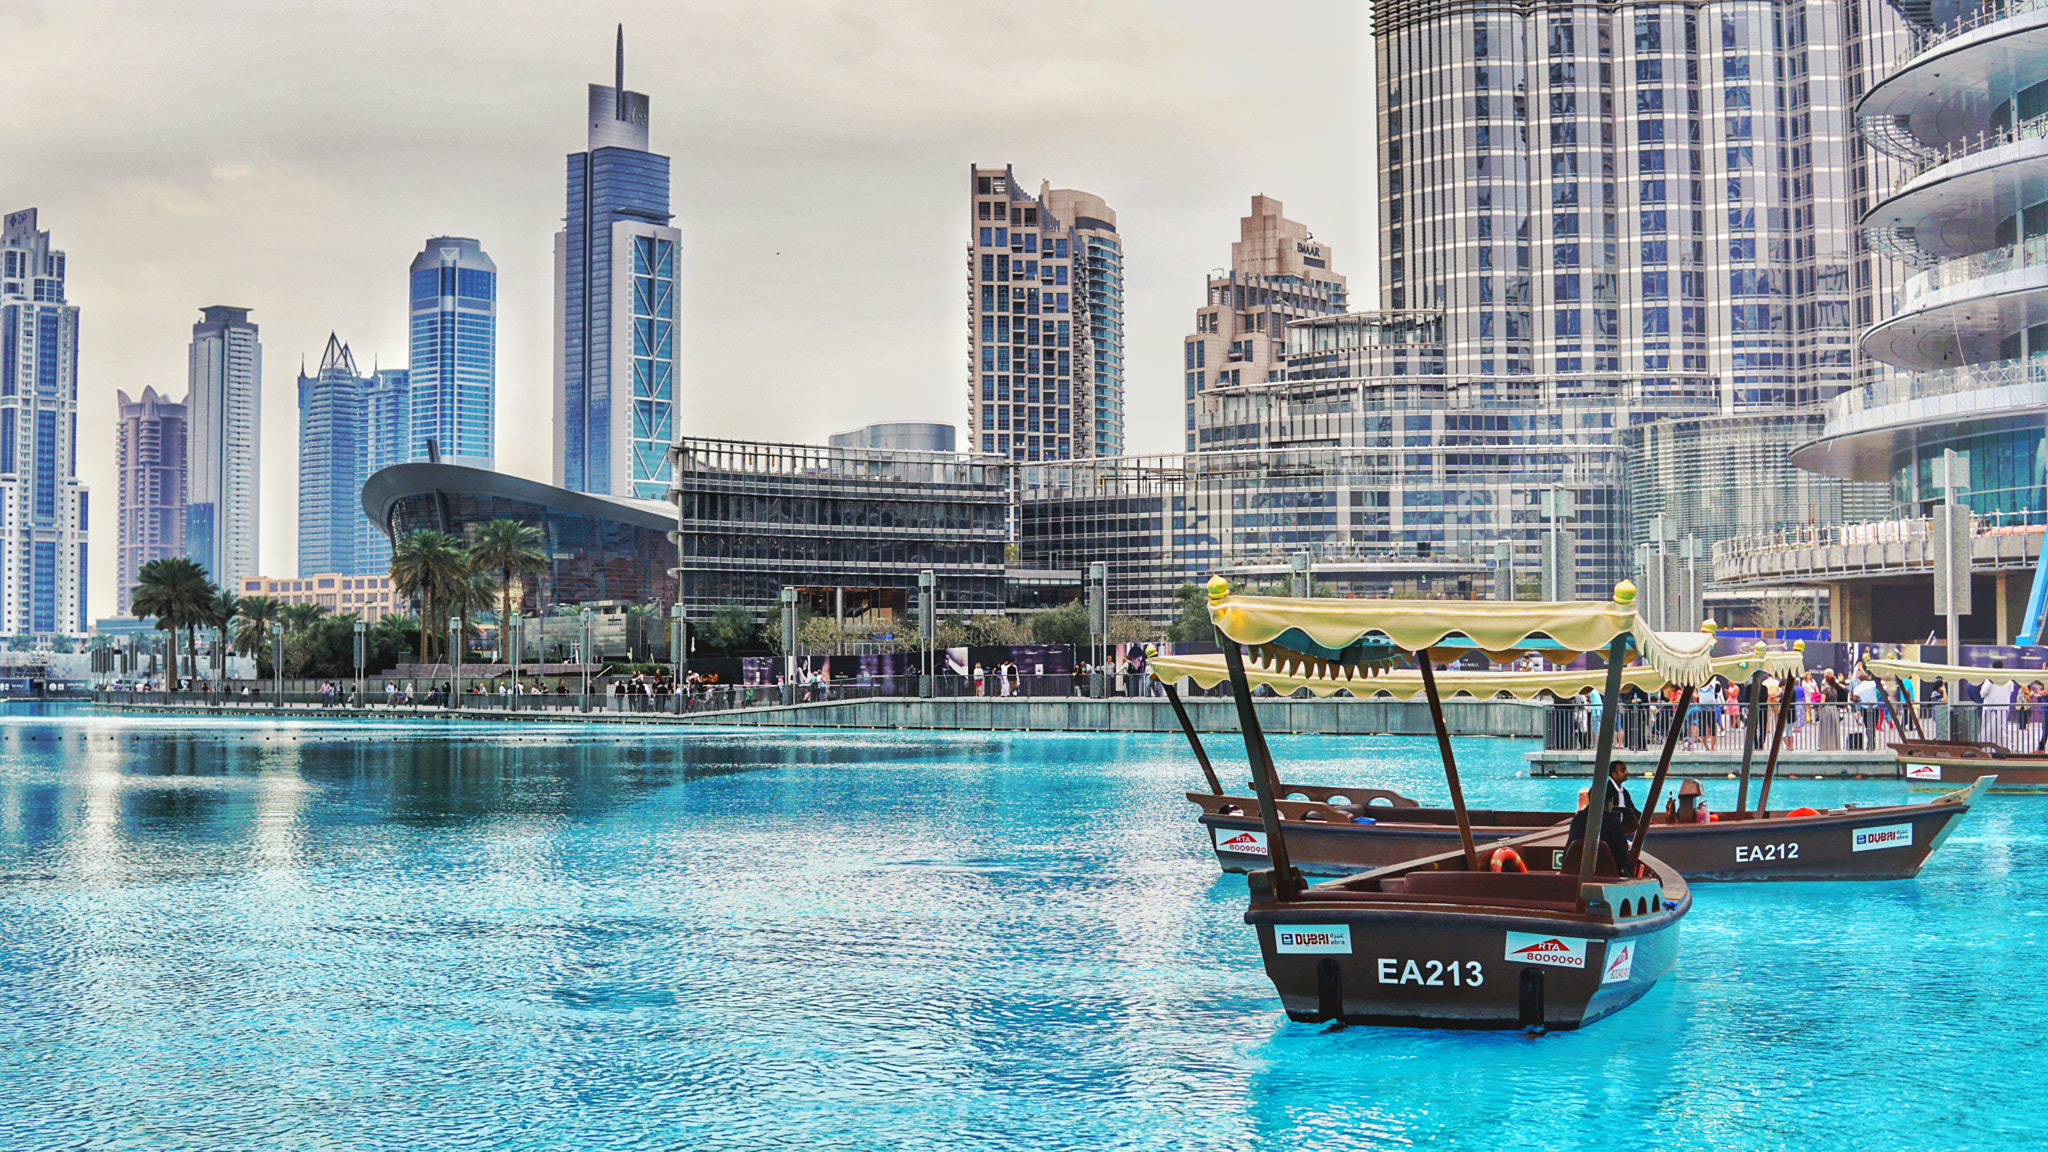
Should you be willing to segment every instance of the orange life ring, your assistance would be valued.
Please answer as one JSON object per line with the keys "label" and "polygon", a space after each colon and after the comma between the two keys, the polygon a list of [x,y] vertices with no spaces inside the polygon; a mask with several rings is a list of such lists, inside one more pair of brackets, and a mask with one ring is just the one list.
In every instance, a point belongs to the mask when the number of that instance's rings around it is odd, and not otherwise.
{"label": "orange life ring", "polygon": [[1513,847],[1502,847],[1494,850],[1490,858],[1491,871],[1498,873],[1503,872],[1525,873],[1529,870],[1520,854]]}
{"label": "orange life ring", "polygon": [[1783,814],[1788,817],[1797,817],[1816,816],[1821,814],[1817,809],[1802,806]]}

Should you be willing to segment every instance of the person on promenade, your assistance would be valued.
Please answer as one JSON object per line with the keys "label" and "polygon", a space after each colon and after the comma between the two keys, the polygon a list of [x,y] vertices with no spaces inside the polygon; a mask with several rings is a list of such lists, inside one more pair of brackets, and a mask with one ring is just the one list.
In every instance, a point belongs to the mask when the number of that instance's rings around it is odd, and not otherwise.
{"label": "person on promenade", "polygon": [[985,669],[978,661],[973,668],[972,677],[975,697],[984,697]]}
{"label": "person on promenade", "polygon": [[1880,700],[1877,683],[1868,672],[1859,670],[1850,693],[1857,706],[1858,715],[1862,728],[1862,748],[1875,748],[1880,728]]}

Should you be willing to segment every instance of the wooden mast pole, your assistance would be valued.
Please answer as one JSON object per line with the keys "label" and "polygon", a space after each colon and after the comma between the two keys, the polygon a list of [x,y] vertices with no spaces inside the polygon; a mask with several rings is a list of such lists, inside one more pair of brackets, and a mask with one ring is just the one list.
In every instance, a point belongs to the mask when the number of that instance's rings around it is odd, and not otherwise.
{"label": "wooden mast pole", "polygon": [[1268,839],[1268,857],[1273,877],[1274,899],[1282,901],[1292,900],[1298,890],[1299,881],[1292,867],[1286,847],[1277,804],[1277,776],[1254,707],[1240,645],[1226,636],[1219,635],[1230,675],[1234,699],[1260,810],[1262,825]]}
{"label": "wooden mast pole", "polygon": [[1756,812],[1758,818],[1765,818],[1768,814],[1767,806],[1789,713],[1792,708],[1792,684],[1781,679],[1781,697],[1773,729],[1771,747],[1762,781]]}
{"label": "wooden mast pole", "polygon": [[[1593,882],[1604,823],[1604,815],[1610,782],[1609,778],[1622,669],[1631,635],[1625,632],[1615,637],[1607,649],[1607,671],[1594,768],[1594,778],[1589,792],[1585,841],[1581,850],[1580,882],[1582,886]],[[1629,602],[1633,601],[1633,587],[1628,585]]]}
{"label": "wooden mast pole", "polygon": [[1684,730],[1688,711],[1695,692],[1695,686],[1686,685],[1682,687],[1674,719],[1667,731],[1663,747],[1640,816],[1638,828],[1635,832],[1625,876],[1632,877],[1636,874],[1658,800],[1667,778],[1669,768],[1677,744]]}
{"label": "wooden mast pole", "polygon": [[1749,678],[1751,689],[1751,701],[1744,711],[1743,742],[1743,753],[1740,770],[1738,800],[1734,815],[1739,817],[1746,812],[1753,754],[1756,734],[1764,715],[1755,697],[1760,693],[1763,671],[1760,667]]}
{"label": "wooden mast pole", "polygon": [[1219,796],[1224,795],[1224,791],[1202,744],[1180,699],[1174,684],[1161,680],[1162,685],[1184,735],[1190,744],[1212,793]]}
{"label": "wooden mast pole", "polygon": [[1478,872],[1480,866],[1452,746],[1449,736],[1429,651],[1425,648],[1416,653],[1418,666],[1429,707],[1452,799],[1468,871]]}

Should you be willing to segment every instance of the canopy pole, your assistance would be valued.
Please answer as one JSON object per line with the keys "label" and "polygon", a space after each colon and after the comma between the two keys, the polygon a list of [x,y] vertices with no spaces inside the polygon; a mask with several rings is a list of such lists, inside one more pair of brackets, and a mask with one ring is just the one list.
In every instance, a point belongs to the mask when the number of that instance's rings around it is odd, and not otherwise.
{"label": "canopy pole", "polygon": [[1768,814],[1768,802],[1789,713],[1792,707],[1792,684],[1781,679],[1781,699],[1776,714],[1771,747],[1762,781],[1756,813],[1759,819],[1766,818]]}
{"label": "canopy pole", "polygon": [[1740,817],[1746,812],[1756,731],[1760,726],[1764,716],[1756,700],[1764,673],[1761,668],[1750,675],[1751,699],[1749,704],[1743,711],[1744,724],[1742,733],[1743,749],[1739,778],[1738,802],[1735,809],[1735,816]]}
{"label": "canopy pole", "polygon": [[[1581,853],[1580,882],[1582,886],[1592,883],[1598,857],[1607,799],[1622,668],[1631,638],[1630,634],[1624,633],[1615,637],[1607,649],[1607,675],[1598,736],[1594,776],[1589,793],[1587,813],[1587,830]],[[1584,907],[1583,890],[1579,902]]]}
{"label": "canopy pole", "polygon": [[1417,663],[1426,695],[1452,799],[1468,870],[1475,872],[1481,870],[1453,751],[1442,709],[1442,705],[1429,652],[1425,649],[1417,653]]}
{"label": "canopy pole", "polygon": [[1668,728],[1664,743],[1640,817],[1626,869],[1627,876],[1632,877],[1636,874],[1647,837],[1677,744],[1685,728],[1687,715],[1695,692],[1694,686],[1682,686],[1674,720]]}
{"label": "canopy pole", "polygon": [[[1892,704],[1891,696],[1885,689],[1882,677],[1874,673],[1870,673],[1879,696],[1883,715],[1888,719],[1897,733],[1903,738],[1906,730],[1900,723]],[[1876,742],[1876,733],[1867,733],[1866,738],[1866,750],[1874,750]],[[1866,666],[1864,670],[1869,671]]]}
{"label": "canopy pole", "polygon": [[1229,670],[1234,699],[1261,814],[1262,826],[1268,838],[1268,857],[1273,875],[1274,899],[1285,902],[1294,898],[1297,888],[1297,880],[1286,848],[1277,802],[1277,779],[1270,753],[1257,718],[1239,644],[1225,636],[1219,636]]}
{"label": "canopy pole", "polygon": [[[1898,679],[1901,706],[1911,720],[1915,737],[1924,740],[1925,736],[1914,700],[1906,678],[1901,675]],[[1900,732],[1903,737],[1904,731],[1901,727]]]}
{"label": "canopy pole", "polygon": [[1224,791],[1199,738],[1173,684],[1162,681],[1165,692],[1184,735],[1190,744],[1212,793],[1219,796],[1224,795]]}

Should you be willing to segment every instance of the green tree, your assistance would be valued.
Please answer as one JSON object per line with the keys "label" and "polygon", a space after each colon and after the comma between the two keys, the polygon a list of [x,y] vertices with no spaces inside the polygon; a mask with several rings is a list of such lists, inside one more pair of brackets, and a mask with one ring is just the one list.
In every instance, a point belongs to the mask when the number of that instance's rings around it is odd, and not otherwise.
{"label": "green tree", "polygon": [[453,602],[459,599],[459,586],[466,583],[468,576],[467,561],[456,541],[448,534],[432,530],[420,530],[409,534],[394,546],[390,575],[396,591],[419,605],[423,625],[420,631],[420,663],[431,663],[436,638],[443,633],[446,619],[453,614]]}
{"label": "green tree", "polygon": [[218,630],[219,642],[215,647],[216,680],[226,679],[228,645],[234,634],[240,610],[241,596],[232,590],[223,588],[216,590],[207,615],[206,625]]}
{"label": "green tree", "polygon": [[283,605],[278,614],[288,634],[304,633],[330,612],[325,606],[312,603],[294,603]]}
{"label": "green tree", "polygon": [[[187,635],[188,669],[196,676],[196,630],[210,618],[216,589],[203,567],[186,557],[164,557],[145,563],[138,573],[136,586],[131,597],[131,612],[138,617],[156,617],[156,628],[173,634],[173,652],[176,629],[185,628]],[[174,685],[181,684],[173,657],[172,680]]]}
{"label": "green tree", "polygon": [[659,607],[654,604],[637,604],[628,608],[625,614],[625,628],[629,660],[637,662],[654,659],[655,642],[660,636],[663,618]]}
{"label": "green tree", "polygon": [[[350,680],[355,676],[354,631],[357,617],[354,613],[326,616],[287,638],[285,646],[285,667],[292,677]],[[365,632],[365,675],[376,675],[406,661],[410,649],[410,635],[381,621]]]}
{"label": "green tree", "polygon": [[1087,612],[1079,599],[1056,608],[1043,610],[1033,614],[1029,619],[1028,625],[1032,641],[1042,645],[1068,644],[1078,650],[1088,648],[1091,642],[1091,635]]}
{"label": "green tree", "polygon": [[539,529],[511,519],[496,519],[477,526],[468,552],[472,567],[495,572],[502,600],[498,617],[500,658],[504,658],[510,620],[513,612],[512,597],[514,575],[535,574],[546,571],[549,561],[543,547],[545,538]]}
{"label": "green tree", "polygon": [[480,631],[471,622],[495,612],[499,594],[499,587],[495,576],[487,569],[476,565],[465,557],[466,571],[455,587],[454,610],[460,619],[459,632],[466,652],[472,638],[480,635]]}
{"label": "green tree", "polygon": [[752,614],[736,605],[725,605],[714,611],[709,619],[693,626],[696,636],[707,646],[717,648],[730,655],[733,649],[750,643],[754,640],[757,630]]}
{"label": "green tree", "polygon": [[1214,635],[1209,613],[1206,589],[1200,585],[1189,583],[1181,586],[1175,590],[1176,616],[1165,632],[1167,639],[1177,643],[1211,642]]}
{"label": "green tree", "polygon": [[241,599],[239,605],[239,623],[234,636],[233,650],[242,656],[259,655],[269,642],[269,630],[272,624],[281,622],[282,604],[271,596],[249,596]]}

